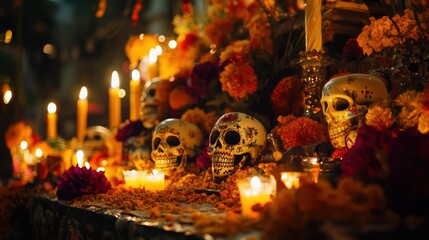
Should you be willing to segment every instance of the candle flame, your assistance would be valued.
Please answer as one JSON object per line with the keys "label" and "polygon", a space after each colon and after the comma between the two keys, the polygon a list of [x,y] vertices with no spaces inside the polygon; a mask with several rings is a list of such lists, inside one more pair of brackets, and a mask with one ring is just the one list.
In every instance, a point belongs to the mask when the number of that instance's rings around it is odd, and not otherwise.
{"label": "candle flame", "polygon": [[132,80],[136,81],[140,80],[140,74],[138,70],[134,69],[132,72]]}
{"label": "candle flame", "polygon": [[177,42],[174,40],[170,40],[168,43],[169,48],[174,49],[177,47]]}
{"label": "candle flame", "polygon": [[76,154],[77,162],[79,167],[82,167],[83,163],[84,153],[82,150],[77,150],[75,156]]}
{"label": "candle flame", "polygon": [[41,158],[43,156],[43,152],[41,148],[37,148],[35,151],[35,155],[37,158]]}
{"label": "candle flame", "polygon": [[86,163],[84,164],[87,169],[90,169],[90,164],[88,162],[84,162]]}
{"label": "candle flame", "polygon": [[250,184],[252,188],[257,188],[261,186],[261,181],[259,177],[255,176],[251,178],[251,180]]}
{"label": "candle flame", "polygon": [[154,63],[157,61],[157,55],[158,57],[156,49],[152,48],[151,48],[149,52],[149,64],[153,64]]}
{"label": "candle flame", "polygon": [[111,88],[119,88],[120,84],[118,72],[117,71],[113,71],[112,73],[111,84]]}
{"label": "candle flame", "polygon": [[96,171],[99,172],[104,172],[105,170],[105,168],[103,167],[98,167]]}
{"label": "candle flame", "polygon": [[159,45],[157,45],[155,49],[157,56],[160,56],[161,55],[163,51],[161,46]]}
{"label": "candle flame", "polygon": [[7,104],[9,103],[12,98],[12,92],[11,90],[7,90],[4,92],[3,99],[4,103]]}
{"label": "candle flame", "polygon": [[23,150],[27,149],[28,145],[27,141],[21,141],[20,146],[21,149]]}
{"label": "candle flame", "polygon": [[84,100],[86,99],[88,95],[88,91],[86,87],[84,86],[83,86],[80,91],[79,95],[79,99]]}
{"label": "candle flame", "polygon": [[49,113],[55,113],[57,109],[56,104],[52,102],[50,102],[47,107],[48,114]]}
{"label": "candle flame", "polygon": [[154,169],[152,171],[153,175],[157,175],[159,173],[158,170]]}

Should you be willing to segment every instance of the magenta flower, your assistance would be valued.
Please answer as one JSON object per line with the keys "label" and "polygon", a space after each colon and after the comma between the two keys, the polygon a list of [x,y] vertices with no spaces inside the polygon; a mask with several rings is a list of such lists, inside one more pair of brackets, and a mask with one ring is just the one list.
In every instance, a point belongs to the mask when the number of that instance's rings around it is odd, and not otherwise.
{"label": "magenta flower", "polygon": [[72,166],[72,167],[65,172],[63,174],[58,181],[57,196],[59,200],[70,200],[76,197],[88,194],[106,193],[111,187],[110,183],[105,176],[103,171],[98,172],[91,168]]}

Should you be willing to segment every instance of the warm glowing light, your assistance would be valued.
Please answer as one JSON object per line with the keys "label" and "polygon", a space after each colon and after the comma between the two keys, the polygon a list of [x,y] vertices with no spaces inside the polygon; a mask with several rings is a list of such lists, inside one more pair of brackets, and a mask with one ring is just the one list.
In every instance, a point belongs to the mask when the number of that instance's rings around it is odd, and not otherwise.
{"label": "warm glowing light", "polygon": [[105,168],[103,167],[98,167],[96,171],[99,172],[105,172]]}
{"label": "warm glowing light", "polygon": [[6,90],[4,93],[3,98],[3,102],[6,104],[8,104],[12,98],[12,91],[10,90]]}
{"label": "warm glowing light", "polygon": [[119,88],[120,84],[118,72],[117,71],[113,71],[112,73],[111,82],[111,88]]}
{"label": "warm glowing light", "polygon": [[107,167],[107,160],[103,159],[101,162],[101,166],[105,167],[106,165]]}
{"label": "warm glowing light", "polygon": [[49,113],[55,113],[57,110],[56,104],[52,102],[50,102],[47,107],[48,114]]}
{"label": "warm glowing light", "polygon": [[24,150],[28,148],[28,144],[27,141],[21,141],[20,146],[21,149]]}
{"label": "warm glowing light", "polygon": [[7,44],[8,44],[10,43],[12,39],[13,33],[11,30],[7,30],[5,34],[4,42]]}
{"label": "warm glowing light", "polygon": [[162,43],[164,42],[166,38],[165,37],[164,35],[160,35],[158,38],[158,41]]}
{"label": "warm glowing light", "polygon": [[140,34],[139,37],[140,40],[143,40],[144,36],[144,34]]}
{"label": "warm glowing light", "polygon": [[48,55],[52,54],[54,52],[54,48],[52,44],[45,44],[43,48],[43,53],[47,54]]}
{"label": "warm glowing light", "polygon": [[177,42],[174,40],[170,40],[168,43],[169,48],[174,49],[177,47]]}
{"label": "warm glowing light", "polygon": [[35,155],[37,158],[41,158],[43,156],[43,152],[41,148],[37,148],[35,151]]}
{"label": "warm glowing light", "polygon": [[120,98],[124,98],[126,95],[126,91],[123,89],[119,89],[118,93],[118,97]]}
{"label": "warm glowing light", "polygon": [[156,62],[157,60],[157,55],[158,57],[156,50],[157,49],[152,48],[151,50],[150,48],[149,55],[149,63],[152,64]]}
{"label": "warm glowing light", "polygon": [[84,156],[84,152],[82,150],[78,150],[75,155],[76,155],[78,166],[81,167],[83,166]]}
{"label": "warm glowing light", "polygon": [[88,169],[90,169],[90,164],[87,162],[85,162],[84,166]]}
{"label": "warm glowing light", "polygon": [[157,56],[160,56],[162,53],[162,47],[159,45],[158,44],[155,48],[155,49]]}
{"label": "warm glowing light", "polygon": [[140,74],[138,70],[134,69],[132,72],[132,80],[136,81],[140,80]]}
{"label": "warm glowing light", "polygon": [[261,181],[259,177],[255,176],[253,177],[252,178],[250,182],[251,187],[254,188],[259,188],[261,185]]}
{"label": "warm glowing light", "polygon": [[88,91],[86,87],[84,86],[83,86],[80,91],[79,95],[79,99],[84,100],[86,99],[88,95]]}

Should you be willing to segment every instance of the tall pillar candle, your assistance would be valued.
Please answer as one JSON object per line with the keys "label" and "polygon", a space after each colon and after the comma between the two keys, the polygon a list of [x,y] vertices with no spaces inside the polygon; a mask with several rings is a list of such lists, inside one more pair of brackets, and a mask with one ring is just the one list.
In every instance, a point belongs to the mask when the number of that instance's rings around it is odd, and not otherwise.
{"label": "tall pillar candle", "polygon": [[322,11],[321,13],[322,0],[307,0],[305,8],[305,28],[306,50],[308,52],[314,50],[318,52],[322,51]]}
{"label": "tall pillar candle", "polygon": [[48,110],[47,117],[47,139],[52,139],[56,138],[57,134],[57,114],[56,112],[57,108],[55,104],[56,103],[50,102],[47,107],[47,112]]}
{"label": "tall pillar candle", "polygon": [[87,88],[84,86],[80,89],[79,98],[77,102],[77,124],[76,128],[77,132],[77,136],[76,136],[79,142],[83,142],[86,131],[87,125],[88,104],[87,97],[88,93]]}
{"label": "tall pillar candle", "polygon": [[133,70],[132,73],[132,79],[130,82],[130,121],[137,121],[139,118],[140,98],[140,75],[138,71],[139,70]]}
{"label": "tall pillar candle", "polygon": [[111,82],[111,86],[109,90],[109,125],[110,129],[113,129],[119,126],[121,121],[121,104],[119,94],[119,87],[120,85],[118,72],[113,70]]}

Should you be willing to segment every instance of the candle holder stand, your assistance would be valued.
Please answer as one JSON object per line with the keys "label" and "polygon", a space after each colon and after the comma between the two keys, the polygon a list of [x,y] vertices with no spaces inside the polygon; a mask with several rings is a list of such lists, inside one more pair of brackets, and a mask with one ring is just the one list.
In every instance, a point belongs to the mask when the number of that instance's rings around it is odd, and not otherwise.
{"label": "candle holder stand", "polygon": [[305,108],[303,116],[308,117],[319,122],[323,122],[323,117],[320,99],[322,95],[322,91],[323,85],[325,81],[324,77],[325,71],[325,61],[324,53],[313,50],[313,51],[302,52],[299,63],[302,68],[302,80],[304,84],[304,100]]}

